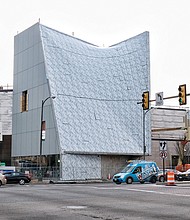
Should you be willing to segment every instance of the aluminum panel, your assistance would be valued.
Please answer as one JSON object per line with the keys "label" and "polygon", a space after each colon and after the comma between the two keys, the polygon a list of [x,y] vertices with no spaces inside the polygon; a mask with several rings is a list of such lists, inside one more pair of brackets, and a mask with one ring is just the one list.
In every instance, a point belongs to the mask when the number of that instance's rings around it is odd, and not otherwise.
{"label": "aluminum panel", "polygon": [[61,154],[62,172],[62,180],[77,180],[96,179],[101,179],[101,158],[100,156],[90,155],[68,155],[63,154],[62,156]]}
{"label": "aluminum panel", "polygon": [[[136,103],[141,100],[143,91],[149,90],[150,86],[149,71],[149,34],[146,32],[108,48],[99,48],[96,46],[59,32],[44,26],[40,25],[46,65],[46,74],[49,81],[51,93],[57,97],[54,102],[55,114],[57,122],[61,149],[64,151],[78,152],[135,154],[142,153],[143,149],[142,144],[143,137],[142,126],[142,106]],[[150,146],[150,121],[148,115],[146,118],[146,143],[148,149]]]}

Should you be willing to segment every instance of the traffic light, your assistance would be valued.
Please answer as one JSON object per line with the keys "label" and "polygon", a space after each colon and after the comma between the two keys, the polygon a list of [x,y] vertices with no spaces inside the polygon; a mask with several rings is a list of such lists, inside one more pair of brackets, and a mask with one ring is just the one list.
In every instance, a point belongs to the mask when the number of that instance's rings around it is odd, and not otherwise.
{"label": "traffic light", "polygon": [[143,110],[145,110],[149,109],[149,91],[145,91],[147,92],[143,92],[142,97],[143,97],[142,100],[142,104]]}
{"label": "traffic light", "polygon": [[184,85],[180,85],[178,89],[179,91],[179,104],[181,105],[185,105],[187,103],[186,94],[186,84],[182,84]]}

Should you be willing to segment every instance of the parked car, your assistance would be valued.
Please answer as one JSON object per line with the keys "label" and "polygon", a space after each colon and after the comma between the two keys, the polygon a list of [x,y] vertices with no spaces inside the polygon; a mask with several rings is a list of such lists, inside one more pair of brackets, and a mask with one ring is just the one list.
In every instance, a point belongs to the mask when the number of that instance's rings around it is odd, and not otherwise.
{"label": "parked car", "polygon": [[180,173],[179,171],[172,169],[166,169],[163,175],[163,170],[159,170],[158,175],[158,181],[161,182],[167,181],[167,172],[169,171],[173,171],[174,173],[174,179],[177,180],[177,176],[179,172]]}
{"label": "parked car", "polygon": [[7,182],[6,176],[1,173],[0,174],[0,186],[3,185],[5,185]]}
{"label": "parked car", "polygon": [[117,184],[125,183],[130,184],[133,182],[138,182],[142,183],[147,182],[155,183],[157,181],[157,177],[159,169],[156,163],[155,162],[143,161],[131,161],[121,172],[114,175],[113,178],[113,182],[115,182]]}
{"label": "parked car", "polygon": [[25,183],[29,183],[31,180],[31,178],[29,174],[27,174],[19,172],[7,172],[3,174],[5,175],[7,180],[7,184],[14,183],[19,183],[20,185],[24,185]]}
{"label": "parked car", "polygon": [[190,169],[186,170],[188,171],[183,172],[179,172],[177,175],[177,180],[180,181],[190,181]]}

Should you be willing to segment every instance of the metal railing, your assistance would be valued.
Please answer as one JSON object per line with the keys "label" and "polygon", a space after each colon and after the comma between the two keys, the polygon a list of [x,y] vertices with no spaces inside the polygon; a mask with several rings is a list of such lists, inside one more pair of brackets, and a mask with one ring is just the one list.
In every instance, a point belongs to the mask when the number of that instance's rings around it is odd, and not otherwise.
{"label": "metal railing", "polygon": [[[85,166],[87,167],[81,167],[69,166],[64,168],[61,172],[59,167],[52,167],[42,166],[41,168],[37,166],[38,167],[22,167],[18,166],[20,167],[16,167],[16,171],[27,173],[29,173],[32,177],[32,179],[49,180],[59,180],[63,178],[65,180],[79,180],[96,179],[100,179],[104,180],[112,178],[114,174],[122,170],[123,167],[119,166],[109,167],[106,166],[102,167],[96,166],[98,167],[91,167]],[[62,171],[62,175],[64,176],[60,176]]]}
{"label": "metal railing", "polygon": [[16,171],[27,173],[29,173],[32,177],[32,179],[37,179],[39,176],[43,178],[41,179],[54,179],[58,180],[60,177],[60,168],[58,167],[43,167],[42,165],[41,169],[38,167],[16,167]]}

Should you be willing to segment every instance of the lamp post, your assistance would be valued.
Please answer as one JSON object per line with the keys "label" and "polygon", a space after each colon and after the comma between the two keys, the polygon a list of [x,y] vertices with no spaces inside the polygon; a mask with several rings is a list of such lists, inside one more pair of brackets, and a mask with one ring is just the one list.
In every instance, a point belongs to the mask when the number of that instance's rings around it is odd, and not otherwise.
{"label": "lamp post", "polygon": [[42,100],[41,109],[41,121],[40,136],[40,168],[39,166],[40,173],[39,180],[42,180],[42,136],[43,122],[43,113],[44,105],[47,100],[51,98],[53,99],[56,97],[54,96],[50,96],[48,97],[44,100]]}

